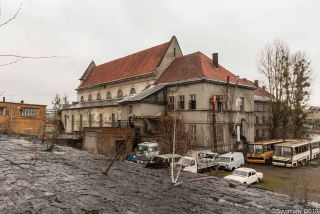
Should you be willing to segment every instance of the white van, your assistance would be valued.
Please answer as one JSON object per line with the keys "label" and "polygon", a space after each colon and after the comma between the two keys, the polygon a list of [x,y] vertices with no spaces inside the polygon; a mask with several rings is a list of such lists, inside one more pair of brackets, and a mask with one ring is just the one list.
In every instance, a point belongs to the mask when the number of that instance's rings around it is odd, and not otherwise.
{"label": "white van", "polygon": [[233,170],[240,167],[240,166],[244,164],[244,158],[243,153],[239,152],[230,152],[219,156],[218,162],[219,168],[230,170]]}

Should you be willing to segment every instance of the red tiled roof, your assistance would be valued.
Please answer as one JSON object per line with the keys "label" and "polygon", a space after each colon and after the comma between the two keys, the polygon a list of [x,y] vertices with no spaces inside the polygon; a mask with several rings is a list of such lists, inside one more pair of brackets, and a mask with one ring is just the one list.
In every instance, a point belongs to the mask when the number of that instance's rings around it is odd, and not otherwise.
{"label": "red tiled roof", "polygon": [[242,84],[254,87],[254,83],[248,80],[240,79],[229,71],[220,65],[219,64],[218,68],[213,65],[212,60],[200,52],[196,52],[191,54],[176,58],[172,63],[163,73],[158,79],[155,83],[169,83],[182,81],[194,79],[201,78],[205,77],[206,78],[227,82],[228,75],[230,83],[236,83],[238,79],[238,83],[238,84]]}
{"label": "red tiled roof", "polygon": [[257,87],[254,92],[254,95],[257,96],[264,97],[268,97],[269,99],[269,93],[261,87]]}
{"label": "red tiled roof", "polygon": [[86,79],[80,84],[79,88],[87,87],[98,84],[106,83],[112,81],[145,74],[155,71],[156,68],[160,63],[170,43],[168,42],[139,52],[99,65],[93,68]]}

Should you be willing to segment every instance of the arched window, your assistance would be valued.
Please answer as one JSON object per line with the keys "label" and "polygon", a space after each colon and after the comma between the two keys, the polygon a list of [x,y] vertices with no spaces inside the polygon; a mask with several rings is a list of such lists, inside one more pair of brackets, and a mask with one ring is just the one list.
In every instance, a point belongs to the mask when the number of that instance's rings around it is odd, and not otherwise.
{"label": "arched window", "polygon": [[135,88],[132,88],[130,91],[130,95],[137,93],[136,92]]}
{"label": "arched window", "polygon": [[97,95],[97,100],[101,100],[101,94],[99,92]]}
{"label": "arched window", "polygon": [[119,89],[118,92],[117,97],[120,97],[118,98],[123,97],[123,93],[121,89]]}
{"label": "arched window", "polygon": [[89,95],[88,97],[88,101],[92,101],[92,95]]}
{"label": "arched window", "polygon": [[109,99],[113,98],[111,96],[111,92],[107,92],[107,97],[105,98]]}
{"label": "arched window", "polygon": [[81,96],[80,101],[83,102],[84,102],[84,98],[85,97]]}

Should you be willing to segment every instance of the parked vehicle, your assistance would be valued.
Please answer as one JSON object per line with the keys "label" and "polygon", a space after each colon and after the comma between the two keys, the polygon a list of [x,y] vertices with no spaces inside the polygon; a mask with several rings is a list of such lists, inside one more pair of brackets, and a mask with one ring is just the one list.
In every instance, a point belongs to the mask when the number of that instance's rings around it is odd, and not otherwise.
{"label": "parked vehicle", "polygon": [[173,166],[176,166],[181,157],[181,155],[177,154],[164,154],[160,155],[157,155],[152,161],[148,162],[145,166],[147,168],[158,169],[165,168],[169,168],[171,163],[172,163],[172,155],[173,157]]}
{"label": "parked vehicle", "polygon": [[311,150],[311,159],[315,159],[320,157],[320,136],[317,137],[312,140],[311,140],[310,144]]}
{"label": "parked vehicle", "polygon": [[244,164],[244,158],[243,153],[239,152],[230,152],[219,156],[218,162],[219,168],[229,170],[234,170],[237,168],[238,168]]}
{"label": "parked vehicle", "polygon": [[246,159],[248,163],[272,163],[272,158],[274,153],[275,145],[285,142],[282,140],[267,140],[269,141],[264,141],[252,143],[249,143],[247,149],[247,154]]}
{"label": "parked vehicle", "polygon": [[159,148],[157,143],[155,142],[145,142],[137,145],[136,154],[137,162],[140,163],[146,163],[152,161],[158,154],[159,156]]}
{"label": "parked vehicle", "polygon": [[225,178],[223,179],[236,181],[244,184],[248,184],[259,183],[263,178],[263,173],[259,172],[256,172],[256,170],[249,168],[242,167],[235,170],[234,170],[232,174],[224,177]]}
{"label": "parked vehicle", "polygon": [[299,165],[305,165],[311,160],[311,156],[312,152],[310,146],[310,142],[305,140],[290,140],[290,141],[276,145],[275,149],[275,153],[273,157],[273,165],[278,166],[292,167],[296,167]]}
{"label": "parked vehicle", "polygon": [[195,172],[193,173],[202,172],[210,168],[212,168],[218,166],[217,162],[218,156],[218,154],[213,152],[209,150],[193,150],[189,152],[188,151],[188,156],[185,156],[181,157],[177,165],[182,167],[184,171]]}

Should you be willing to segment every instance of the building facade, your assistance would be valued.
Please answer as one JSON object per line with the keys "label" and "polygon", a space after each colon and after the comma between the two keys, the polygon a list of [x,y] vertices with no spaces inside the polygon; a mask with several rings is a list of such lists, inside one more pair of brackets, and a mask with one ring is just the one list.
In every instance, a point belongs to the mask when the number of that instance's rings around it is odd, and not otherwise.
{"label": "building facade", "polygon": [[62,111],[62,120],[65,126],[66,133],[82,131],[84,127],[120,127],[125,124],[132,127],[145,137],[152,136],[157,132],[161,117],[174,117],[178,114],[179,120],[183,121],[184,129],[192,139],[194,147],[205,147],[223,151],[228,151],[239,148],[244,143],[254,141],[254,95],[255,85],[246,79],[242,79],[233,74],[218,63],[218,54],[213,54],[211,59],[200,52],[183,55],[177,40],[174,36],[170,42],[97,66],[92,62],[80,79],[81,83],[77,90],[78,103],[65,107]]}
{"label": "building facade", "polygon": [[254,118],[255,124],[254,122],[255,130],[254,135],[255,141],[259,141],[266,140],[270,139],[270,128],[271,116],[270,101],[269,94],[266,90],[264,86],[261,87],[258,80],[255,80],[254,82],[257,88],[254,92],[254,109],[255,115],[254,113],[255,120]]}
{"label": "building facade", "polygon": [[20,103],[6,102],[4,98],[2,103],[0,101],[0,132],[3,133],[17,134],[26,135],[41,136],[44,132],[46,121],[46,105],[40,105]]}

